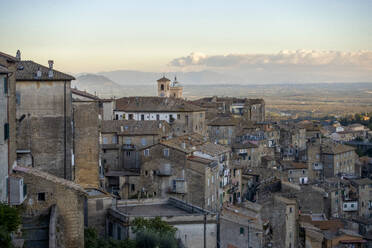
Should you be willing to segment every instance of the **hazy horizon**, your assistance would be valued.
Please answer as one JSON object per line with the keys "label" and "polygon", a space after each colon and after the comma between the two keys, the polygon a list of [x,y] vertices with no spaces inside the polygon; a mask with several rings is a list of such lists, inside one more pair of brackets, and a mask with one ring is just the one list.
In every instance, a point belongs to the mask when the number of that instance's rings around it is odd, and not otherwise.
{"label": "hazy horizon", "polygon": [[48,1],[44,0],[28,1],[17,0],[11,1],[0,0],[7,9],[0,18],[2,34],[8,38],[0,40],[1,51],[14,55],[19,48],[22,53],[22,59],[30,59],[45,65],[49,59],[53,59],[57,70],[78,74],[82,72],[93,73],[118,70],[134,70],[160,73],[173,71],[188,72],[205,70],[246,79],[252,82],[262,83],[289,82],[301,83],[310,82],[339,82],[372,81],[372,15],[372,2],[338,0],[326,1],[267,1],[263,2],[237,1],[229,3],[222,1],[156,1],[129,2],[114,0],[108,2],[96,1]]}

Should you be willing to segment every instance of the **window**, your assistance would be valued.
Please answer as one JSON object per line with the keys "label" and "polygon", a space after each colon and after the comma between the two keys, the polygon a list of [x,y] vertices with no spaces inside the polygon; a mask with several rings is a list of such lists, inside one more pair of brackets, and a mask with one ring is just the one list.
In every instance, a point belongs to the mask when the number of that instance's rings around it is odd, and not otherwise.
{"label": "window", "polygon": [[160,119],[160,115],[158,113],[156,116],[156,120],[159,121]]}
{"label": "window", "polygon": [[240,235],[244,235],[244,227],[240,227]]}
{"label": "window", "polygon": [[169,157],[169,149],[167,148],[166,147],[163,151],[164,158],[165,157]]}
{"label": "window", "polygon": [[131,138],[125,138],[125,144],[127,145],[131,144]]}
{"label": "window", "polygon": [[26,197],[27,193],[27,184],[23,184],[23,197]]}
{"label": "window", "polygon": [[144,114],[141,114],[141,119],[142,121],[146,119],[145,118]]}
{"label": "window", "polygon": [[8,78],[6,77],[4,77],[4,83],[3,81],[4,85],[4,95],[7,95],[8,93]]}
{"label": "window", "polygon": [[133,184],[131,184],[131,191],[134,192],[135,190],[135,185]]}
{"label": "window", "polygon": [[129,151],[127,151],[126,154],[127,157],[130,157],[131,156],[131,152]]}
{"label": "window", "polygon": [[145,138],[142,138],[141,141],[142,146],[146,146],[147,144],[147,142]]}
{"label": "window", "polygon": [[7,140],[9,137],[9,125],[10,124],[6,123],[4,125],[4,140]]}
{"label": "window", "polygon": [[120,240],[121,240],[121,227],[118,226],[117,229],[117,239]]}
{"label": "window", "polygon": [[289,210],[290,213],[292,213],[292,207],[290,207]]}
{"label": "window", "polygon": [[145,170],[145,176],[148,176],[148,172],[149,171]]}
{"label": "window", "polygon": [[200,113],[200,118],[204,117],[203,116],[203,113]]}
{"label": "window", "polygon": [[208,177],[207,182],[208,188],[210,185],[210,179]]}
{"label": "window", "polygon": [[133,114],[129,114],[128,117],[129,120],[133,120]]}
{"label": "window", "polygon": [[212,174],[212,182],[214,185],[214,176]]}
{"label": "window", "polygon": [[20,92],[16,92],[16,104],[19,105],[20,105],[21,101],[21,96]]}
{"label": "window", "polygon": [[108,234],[111,238],[113,235],[113,223],[109,222],[108,229]]}
{"label": "window", "polygon": [[305,170],[301,171],[304,173],[302,174],[305,174]]}
{"label": "window", "polygon": [[45,201],[45,192],[41,192],[43,193],[38,193],[38,201]]}
{"label": "window", "polygon": [[181,119],[180,114],[177,114],[177,119]]}
{"label": "window", "polygon": [[164,90],[164,84],[161,84],[160,90],[161,89],[163,92]]}
{"label": "window", "polygon": [[117,144],[117,136],[115,135],[113,136],[112,137],[112,144]]}
{"label": "window", "polygon": [[102,199],[98,199],[96,202],[96,211],[99,211],[103,209],[103,200]]}
{"label": "window", "polygon": [[150,153],[149,149],[145,149],[144,152],[144,156],[146,156],[146,157],[150,155]]}

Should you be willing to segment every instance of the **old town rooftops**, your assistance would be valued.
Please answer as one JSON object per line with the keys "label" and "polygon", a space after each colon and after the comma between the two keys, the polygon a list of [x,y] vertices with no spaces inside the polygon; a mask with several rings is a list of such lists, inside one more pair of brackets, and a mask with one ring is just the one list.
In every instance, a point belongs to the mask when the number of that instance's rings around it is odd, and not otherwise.
{"label": "old town rooftops", "polygon": [[36,177],[41,178],[54,183],[79,192],[86,195],[88,193],[80,185],[73,182],[50,174],[31,167],[25,167],[17,166],[12,169],[17,173],[18,172],[28,174]]}
{"label": "old town rooftops", "polygon": [[239,124],[239,120],[234,118],[232,115],[225,115],[221,116],[218,116],[213,119],[206,124],[209,126],[235,126]]}
{"label": "old town rooftops", "polygon": [[223,153],[231,151],[230,150],[230,148],[221,145],[210,143],[212,142],[207,141],[207,138],[199,134],[195,133],[189,135],[185,135],[166,140],[160,142],[161,144],[181,151],[187,153],[192,153],[197,151],[212,156],[216,156]]}
{"label": "old town rooftops", "polygon": [[302,162],[286,161],[280,161],[281,165],[282,165],[284,170],[288,170],[303,169],[308,169],[308,168],[307,164]]}
{"label": "old town rooftops", "polygon": [[235,97],[222,97],[212,96],[214,97],[209,97],[201,98],[197,100],[193,101],[196,103],[205,103],[212,102],[210,103],[217,102],[228,102],[232,104],[236,103],[249,104],[249,105],[256,104],[262,104],[264,103],[264,99],[260,98],[260,99],[239,98]]}
{"label": "old town rooftops", "polygon": [[327,154],[336,154],[343,153],[351,151],[354,151],[355,149],[354,147],[342,144],[330,142],[324,142],[326,143],[322,144],[322,153]]}
{"label": "old town rooftops", "polygon": [[[48,67],[41,65],[32,61],[20,61],[17,63],[16,80],[19,81],[68,81],[75,80],[75,78],[74,77],[56,70],[48,68]],[[50,69],[54,73],[50,74]]]}
{"label": "old town rooftops", "polygon": [[163,127],[167,127],[170,125],[165,121],[160,121],[152,120],[146,121],[124,120],[103,120],[101,123],[101,133],[116,133],[119,135],[139,135],[154,134],[158,134],[162,132]]}
{"label": "old town rooftops", "polygon": [[116,111],[137,112],[196,112],[205,111],[201,107],[197,106],[179,98],[154,97],[124,97],[116,100]]}

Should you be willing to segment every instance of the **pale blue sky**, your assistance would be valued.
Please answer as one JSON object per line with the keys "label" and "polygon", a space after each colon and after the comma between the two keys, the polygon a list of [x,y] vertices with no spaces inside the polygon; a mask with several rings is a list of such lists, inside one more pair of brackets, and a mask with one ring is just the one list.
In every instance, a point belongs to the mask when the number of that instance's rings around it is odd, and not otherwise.
{"label": "pale blue sky", "polygon": [[186,56],[194,51],[208,55],[277,53],[281,50],[294,50],[301,49],[325,51],[331,50],[352,52],[360,50],[372,50],[372,1],[350,0],[304,0],[238,1],[189,1],[153,1],[125,1],[121,0],[91,1],[65,0],[61,1],[23,0],[0,0],[1,7],[0,24],[1,31],[0,50],[15,55],[16,49],[21,49],[23,58],[46,64],[48,59],[54,59],[57,68],[70,72],[92,72],[117,69],[134,69],[152,71],[167,70],[169,62],[176,58]]}

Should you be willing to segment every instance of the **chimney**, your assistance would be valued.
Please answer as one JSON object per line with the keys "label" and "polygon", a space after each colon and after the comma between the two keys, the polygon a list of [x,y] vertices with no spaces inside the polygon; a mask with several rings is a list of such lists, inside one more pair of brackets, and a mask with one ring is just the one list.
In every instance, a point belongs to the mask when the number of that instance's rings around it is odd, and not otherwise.
{"label": "chimney", "polygon": [[39,67],[36,73],[36,77],[39,78],[41,78],[42,74],[40,67]]}
{"label": "chimney", "polygon": [[54,77],[53,76],[53,62],[54,64],[53,60],[48,60],[49,67],[48,76],[50,78]]}
{"label": "chimney", "polygon": [[16,55],[17,60],[19,60],[20,62],[21,58],[21,54],[20,50],[17,50]]}

